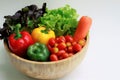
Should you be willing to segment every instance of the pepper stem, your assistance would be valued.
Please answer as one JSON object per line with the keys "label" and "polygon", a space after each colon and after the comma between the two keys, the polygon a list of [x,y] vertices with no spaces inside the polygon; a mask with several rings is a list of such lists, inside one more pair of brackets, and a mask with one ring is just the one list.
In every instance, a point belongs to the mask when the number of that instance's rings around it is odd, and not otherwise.
{"label": "pepper stem", "polygon": [[49,28],[47,27],[45,27],[45,30],[41,30],[42,33],[48,34]]}
{"label": "pepper stem", "polygon": [[16,36],[15,34],[15,39],[17,39],[23,36],[21,35],[19,29],[21,28],[21,24],[17,24],[15,27],[15,32]]}

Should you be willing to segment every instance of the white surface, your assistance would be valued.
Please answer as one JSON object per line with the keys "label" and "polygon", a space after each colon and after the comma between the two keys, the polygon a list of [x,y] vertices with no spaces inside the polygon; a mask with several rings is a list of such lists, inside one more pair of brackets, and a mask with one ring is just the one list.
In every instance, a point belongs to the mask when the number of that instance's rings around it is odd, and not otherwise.
{"label": "white surface", "polygon": [[[74,0],[0,0],[0,24],[1,28],[4,21],[3,16],[14,13],[19,9],[27,5],[33,4],[37,4],[40,8],[43,2],[47,2],[49,8],[53,8],[63,6],[66,4],[68,4],[75,8],[81,16],[83,15],[87,15],[91,17],[93,19],[93,23],[91,28],[90,31],[90,43],[88,51],[86,56],[82,63],[71,73],[67,76],[63,78],[59,79],[60,80],[120,80],[120,46],[119,48],[120,42],[120,18],[120,1],[118,0]],[[4,48],[3,43],[4,42],[0,41],[0,80],[34,80],[36,79],[29,78],[22,74],[13,67],[15,66],[12,66],[9,60],[9,58]]]}

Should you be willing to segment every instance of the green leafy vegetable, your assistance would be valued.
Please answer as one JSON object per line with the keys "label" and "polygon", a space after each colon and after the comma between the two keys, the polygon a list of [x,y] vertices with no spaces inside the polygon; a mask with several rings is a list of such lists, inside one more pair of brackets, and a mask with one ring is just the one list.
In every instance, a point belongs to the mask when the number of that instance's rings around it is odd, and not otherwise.
{"label": "green leafy vegetable", "polygon": [[72,8],[68,5],[64,6],[66,7],[61,7],[56,9],[48,10],[47,8],[47,12],[42,16],[44,17],[40,17],[41,23],[38,25],[46,26],[46,27],[51,29],[55,31],[56,36],[64,35],[68,34],[73,35],[74,32],[76,28],[78,21],[77,20],[78,14],[77,14],[75,9]]}
{"label": "green leafy vegetable", "polygon": [[38,23],[40,23],[38,19],[40,18],[38,17],[42,17],[45,12],[46,14],[46,3],[43,3],[43,4],[42,8],[38,8],[37,5],[31,4],[33,5],[26,6],[23,8],[17,11],[15,14],[11,15],[4,16],[5,20],[5,22],[3,24],[3,28],[0,28],[0,39],[4,39],[8,37],[11,33],[14,33],[16,23],[17,24],[21,24],[21,28],[20,31],[23,30],[29,31],[31,34],[31,32],[34,28],[38,27]]}

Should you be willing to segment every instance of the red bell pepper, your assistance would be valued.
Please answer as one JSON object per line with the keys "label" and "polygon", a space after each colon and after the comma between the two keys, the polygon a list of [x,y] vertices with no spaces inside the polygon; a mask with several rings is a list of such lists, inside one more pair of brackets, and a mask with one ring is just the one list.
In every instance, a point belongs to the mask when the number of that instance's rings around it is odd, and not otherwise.
{"label": "red bell pepper", "polygon": [[24,57],[26,54],[27,48],[34,43],[34,42],[31,36],[28,32],[24,31],[19,32],[19,29],[21,26],[22,25],[18,24],[14,27],[17,27],[15,29],[15,33],[11,34],[8,38],[8,44],[11,51],[17,55],[21,57]]}

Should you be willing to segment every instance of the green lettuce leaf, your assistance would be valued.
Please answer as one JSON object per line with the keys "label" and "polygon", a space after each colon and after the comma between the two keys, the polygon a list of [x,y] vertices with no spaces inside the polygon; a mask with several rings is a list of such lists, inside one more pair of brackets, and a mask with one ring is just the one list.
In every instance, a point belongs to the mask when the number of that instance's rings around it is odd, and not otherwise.
{"label": "green lettuce leaf", "polygon": [[56,9],[48,10],[47,8],[47,12],[42,16],[44,17],[40,17],[40,19],[41,23],[38,25],[43,25],[48,28],[49,28],[54,31],[55,31],[56,36],[59,36],[68,34],[73,35],[77,25],[78,21],[77,22],[78,15],[75,9],[72,8],[68,5],[64,6],[66,7],[61,7]]}

